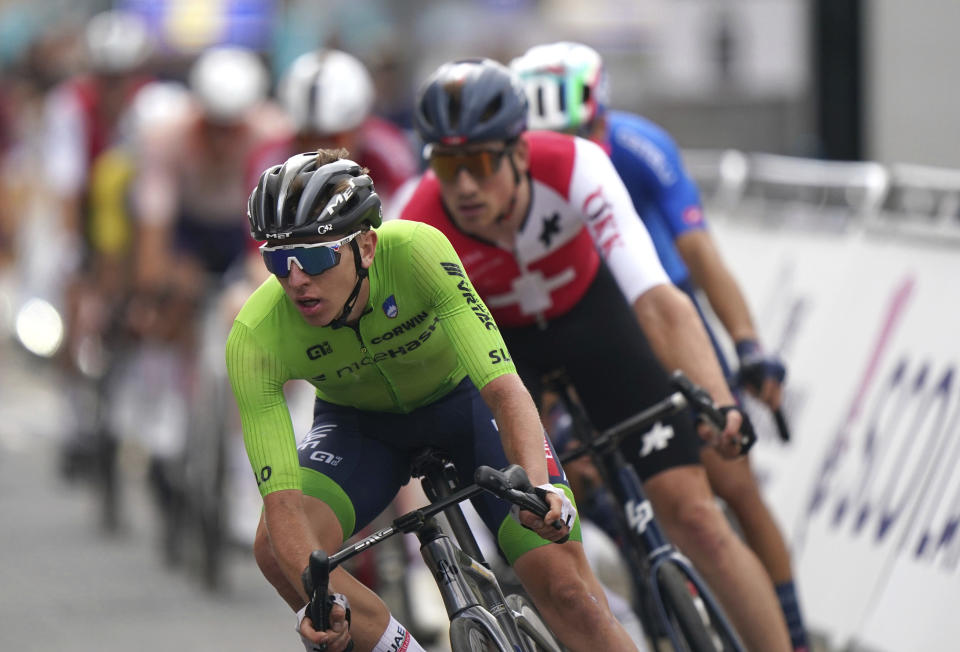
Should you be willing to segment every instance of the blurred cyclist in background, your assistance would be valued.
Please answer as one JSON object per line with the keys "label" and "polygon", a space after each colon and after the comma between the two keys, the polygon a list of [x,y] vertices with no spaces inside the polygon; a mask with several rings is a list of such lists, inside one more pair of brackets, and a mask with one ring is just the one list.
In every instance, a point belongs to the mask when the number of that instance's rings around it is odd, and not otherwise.
{"label": "blurred cyclist in background", "polygon": [[370,170],[377,182],[378,192],[387,204],[400,185],[417,172],[417,163],[409,141],[403,131],[393,124],[372,114],[375,97],[374,85],[367,69],[359,59],[345,52],[331,49],[323,49],[304,53],[294,60],[278,84],[278,96],[283,107],[294,123],[295,135],[264,148],[257,160],[253,170],[260,170],[283,161],[292,154],[322,149],[343,148],[350,152],[351,158]]}
{"label": "blurred cyclist in background", "polygon": [[[684,168],[676,145],[668,133],[642,116],[607,109],[609,98],[608,81],[601,57],[594,49],[578,43],[561,42],[534,46],[510,65],[521,78],[529,99],[529,128],[567,132],[589,138],[606,149],[651,237],[671,281],[686,292],[697,306],[696,290],[701,288],[733,341],[740,359],[738,378],[773,410],[779,408],[785,369],[780,359],[763,353],[746,300],[707,229],[698,190]],[[789,552],[773,516],[766,506],[746,456],[734,461],[725,460],[706,446],[701,455],[712,487],[734,512],[747,540],[770,574],[788,624],[795,650],[809,647],[792,577]],[[708,323],[704,320],[720,361],[725,365],[724,356]]]}
{"label": "blurred cyclist in background", "polygon": [[[250,241],[243,208],[250,188],[248,167],[254,151],[289,132],[289,124],[281,109],[267,99],[270,81],[266,67],[257,54],[245,48],[225,46],[203,51],[188,70],[189,102],[146,133],[139,148],[132,191],[132,207],[136,222],[133,293],[127,309],[127,326],[139,342],[137,353],[124,372],[130,382],[121,384],[128,398],[121,401],[137,418],[151,449],[150,477],[167,516],[175,521],[181,514],[184,500],[182,458],[190,424],[201,316],[207,300],[221,289],[226,275],[241,266]],[[177,522],[168,524],[167,556],[170,561],[178,560]]]}
{"label": "blurred cyclist in background", "polygon": [[84,36],[87,71],[64,80],[49,93],[44,110],[44,174],[56,198],[56,218],[62,226],[54,230],[62,239],[54,245],[62,254],[42,257],[46,262],[55,261],[62,266],[56,277],[71,279],[63,290],[66,334],[62,358],[71,379],[68,385],[75,416],[76,431],[69,433],[62,452],[61,469],[69,479],[92,469],[95,452],[95,433],[101,427],[96,407],[97,381],[104,371],[103,339],[121,278],[98,248],[90,223],[90,180],[93,161],[119,139],[119,118],[149,77],[143,71],[152,50],[152,42],[145,23],[138,15],[123,11],[107,11],[93,16],[86,25]]}

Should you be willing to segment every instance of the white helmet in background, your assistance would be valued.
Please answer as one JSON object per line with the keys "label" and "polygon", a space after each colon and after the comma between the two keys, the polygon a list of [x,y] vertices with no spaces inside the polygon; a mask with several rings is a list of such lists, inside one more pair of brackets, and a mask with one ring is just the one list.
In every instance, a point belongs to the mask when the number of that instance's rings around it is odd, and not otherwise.
{"label": "white helmet in background", "polygon": [[603,112],[609,101],[609,90],[607,77],[600,54],[589,46],[573,42],[562,41],[533,47],[510,63],[510,67],[522,80],[528,99],[528,128],[532,130],[546,130],[580,132],[587,130],[595,118]]}
{"label": "white helmet in background", "polygon": [[142,17],[135,13],[119,10],[110,10],[96,14],[87,22],[85,30],[85,45],[89,64],[92,70],[101,73],[117,74],[133,71],[145,62],[153,51],[153,42],[146,23]]}
{"label": "white helmet in background", "polygon": [[250,49],[232,46],[221,46],[204,51],[189,70],[189,86],[202,107],[207,118],[214,122],[229,123],[239,121],[245,113],[266,98],[269,87],[269,73],[260,58]]}
{"label": "white helmet in background", "polygon": [[320,134],[333,134],[348,131],[360,126],[370,113],[374,100],[374,87],[369,72],[361,61],[349,54],[338,50],[317,50],[300,55],[292,64],[281,80],[278,93],[282,104],[293,120],[298,131],[308,131]]}
{"label": "white helmet in background", "polygon": [[157,125],[173,120],[178,116],[185,114],[190,106],[190,91],[179,82],[167,81],[153,81],[143,86],[134,97],[124,117],[122,127],[125,135],[135,142]]}

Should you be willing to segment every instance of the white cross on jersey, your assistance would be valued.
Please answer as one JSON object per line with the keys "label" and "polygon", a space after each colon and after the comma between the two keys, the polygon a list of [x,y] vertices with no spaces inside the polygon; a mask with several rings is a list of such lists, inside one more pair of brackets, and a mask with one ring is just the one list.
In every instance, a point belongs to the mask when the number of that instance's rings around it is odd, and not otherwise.
{"label": "white cross on jersey", "polygon": [[662,450],[666,448],[674,435],[674,429],[669,425],[664,426],[661,422],[657,422],[652,429],[643,435],[643,445],[639,454],[641,458],[646,456],[657,450]]}
{"label": "white cross on jersey", "polygon": [[569,267],[559,274],[546,279],[539,270],[524,273],[512,281],[512,292],[489,297],[486,302],[491,308],[497,308],[517,304],[523,314],[532,315],[542,313],[552,306],[551,292],[557,288],[567,284],[575,278],[575,268]]}

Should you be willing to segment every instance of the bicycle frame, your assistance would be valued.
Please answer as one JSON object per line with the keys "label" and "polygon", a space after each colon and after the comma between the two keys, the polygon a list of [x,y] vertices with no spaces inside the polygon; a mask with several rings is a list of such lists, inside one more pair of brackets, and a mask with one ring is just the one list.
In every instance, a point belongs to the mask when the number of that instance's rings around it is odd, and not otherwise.
{"label": "bicycle frame", "polygon": [[[645,410],[590,439],[584,445],[558,456],[562,465],[589,453],[608,487],[612,491],[622,509],[618,525],[630,545],[622,547],[628,558],[644,575],[644,585],[649,586],[662,624],[674,648],[682,651],[679,635],[671,623],[657,579],[662,566],[668,562],[674,564],[695,587],[717,627],[739,652],[743,649],[733,628],[709,589],[687,558],[680,553],[667,538],[655,518],[652,507],[642,488],[642,483],[633,466],[627,462],[618,447],[622,439],[651,427],[658,421],[687,407],[689,403],[684,393],[678,391]],[[561,381],[553,386],[571,414],[576,431],[588,434],[593,431],[580,407],[568,393],[566,383]]]}
{"label": "bicycle frame", "polygon": [[[461,502],[490,489],[474,484],[454,492],[445,478],[442,462],[437,465],[422,466],[419,471],[427,480],[425,488],[432,502],[428,505],[398,517],[392,524],[329,556],[317,550],[311,555],[310,572],[314,578],[323,578],[314,587],[326,595],[326,580],[333,569],[352,557],[398,533],[415,533],[421,543],[421,554],[436,581],[451,623],[460,618],[478,622],[502,652],[513,652],[527,649],[518,626],[527,622],[523,614],[511,609],[493,572],[483,557],[459,506]],[[524,634],[532,638],[546,650],[558,650],[556,643],[546,638],[534,627],[524,627]],[[442,531],[434,516],[444,511],[457,540],[456,544]],[[473,555],[466,553],[463,548],[474,551]]]}

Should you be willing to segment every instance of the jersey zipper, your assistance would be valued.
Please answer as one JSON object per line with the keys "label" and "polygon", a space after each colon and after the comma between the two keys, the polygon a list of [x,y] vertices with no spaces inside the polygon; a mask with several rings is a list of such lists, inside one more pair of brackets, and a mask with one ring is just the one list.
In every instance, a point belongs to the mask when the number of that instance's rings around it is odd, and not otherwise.
{"label": "jersey zipper", "polygon": [[[383,380],[394,402],[394,405],[401,409],[405,409],[404,405],[400,400],[394,386],[378,364],[374,361],[371,355],[371,363],[376,369]],[[369,354],[368,349],[364,341],[359,327],[360,321],[363,317],[363,314],[355,325],[347,324],[354,332],[360,345],[361,354],[365,356]]]}

